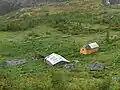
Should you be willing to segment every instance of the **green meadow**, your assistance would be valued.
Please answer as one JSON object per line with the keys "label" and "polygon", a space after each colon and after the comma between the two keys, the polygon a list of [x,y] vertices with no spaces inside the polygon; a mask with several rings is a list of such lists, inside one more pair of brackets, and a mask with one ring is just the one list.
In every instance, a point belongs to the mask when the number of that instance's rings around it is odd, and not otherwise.
{"label": "green meadow", "polygon": [[[18,58],[25,58],[28,62],[24,64],[15,66],[7,67],[0,67],[0,90],[120,90],[120,82],[111,79],[115,76],[120,76],[120,16],[120,8],[118,5],[104,6],[102,5],[100,0],[70,0],[68,1],[55,3],[45,4],[40,5],[36,7],[28,8],[9,13],[3,16],[0,16],[0,64],[6,60],[10,60]],[[53,67],[46,64],[42,58],[36,61],[31,59],[35,54],[48,55],[54,52],[71,61],[77,60],[80,62],[76,64],[76,71],[70,71],[63,68]],[[93,43],[91,42],[96,42],[100,45],[100,49],[97,53],[89,55],[80,55],[80,49],[83,45],[89,43]],[[96,62],[96,61],[104,63],[107,68],[101,71],[90,71],[88,68],[88,64]]]}

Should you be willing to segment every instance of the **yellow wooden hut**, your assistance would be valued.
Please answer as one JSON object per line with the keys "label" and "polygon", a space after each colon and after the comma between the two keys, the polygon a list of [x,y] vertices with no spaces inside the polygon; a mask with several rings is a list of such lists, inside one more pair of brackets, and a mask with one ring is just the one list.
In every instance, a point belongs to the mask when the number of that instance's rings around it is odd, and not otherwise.
{"label": "yellow wooden hut", "polygon": [[93,43],[91,43],[83,46],[80,50],[80,54],[91,54],[97,52],[99,48],[99,45],[95,42]]}

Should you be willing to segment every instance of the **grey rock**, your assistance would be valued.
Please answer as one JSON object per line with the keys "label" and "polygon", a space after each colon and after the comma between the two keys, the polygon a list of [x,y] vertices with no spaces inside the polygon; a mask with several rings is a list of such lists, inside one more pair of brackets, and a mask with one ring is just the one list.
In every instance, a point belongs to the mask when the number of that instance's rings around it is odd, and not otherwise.
{"label": "grey rock", "polygon": [[119,4],[120,4],[120,0],[102,0],[103,4],[106,5]]}
{"label": "grey rock", "polygon": [[117,81],[120,82],[120,76],[113,76],[112,79],[113,81]]}
{"label": "grey rock", "polygon": [[75,65],[73,64],[65,64],[63,67],[71,71],[74,71],[75,69]]}
{"label": "grey rock", "polygon": [[35,6],[41,3],[47,3],[59,1],[66,1],[64,0],[0,0],[0,14],[5,14],[9,12],[23,8],[28,7]]}
{"label": "grey rock", "polygon": [[9,66],[13,66],[26,63],[27,62],[26,59],[14,59],[12,60],[8,60],[4,62],[4,65]]}
{"label": "grey rock", "polygon": [[87,65],[89,66],[87,67],[91,70],[101,70],[105,69],[105,65],[104,64],[99,62],[96,62],[92,64]]}

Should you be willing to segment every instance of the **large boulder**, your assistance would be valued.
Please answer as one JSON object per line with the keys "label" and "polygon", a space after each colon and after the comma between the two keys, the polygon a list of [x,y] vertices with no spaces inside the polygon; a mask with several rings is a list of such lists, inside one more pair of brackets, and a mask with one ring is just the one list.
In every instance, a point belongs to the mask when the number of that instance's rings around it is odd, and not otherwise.
{"label": "large boulder", "polygon": [[88,64],[88,68],[92,71],[96,71],[103,70],[105,69],[105,65],[104,64],[99,62],[94,62],[96,63]]}

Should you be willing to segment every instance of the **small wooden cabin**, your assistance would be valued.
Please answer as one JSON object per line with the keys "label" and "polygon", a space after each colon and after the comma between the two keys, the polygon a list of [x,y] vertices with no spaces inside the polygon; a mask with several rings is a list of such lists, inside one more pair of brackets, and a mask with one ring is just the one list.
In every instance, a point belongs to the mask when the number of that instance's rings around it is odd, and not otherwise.
{"label": "small wooden cabin", "polygon": [[93,43],[91,43],[83,46],[80,50],[80,54],[91,54],[97,52],[99,48],[99,45],[95,42]]}

